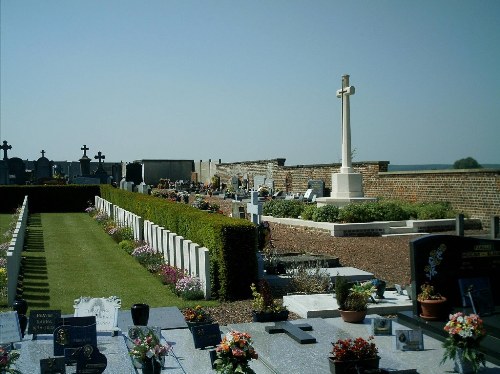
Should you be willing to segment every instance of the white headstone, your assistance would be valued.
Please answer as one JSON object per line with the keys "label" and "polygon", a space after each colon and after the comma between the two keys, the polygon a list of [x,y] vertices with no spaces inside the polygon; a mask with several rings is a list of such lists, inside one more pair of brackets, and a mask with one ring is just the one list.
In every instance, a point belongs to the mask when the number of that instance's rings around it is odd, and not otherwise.
{"label": "white headstone", "polygon": [[263,204],[259,203],[258,196],[258,192],[256,191],[252,191],[251,194],[251,202],[247,204],[247,211],[251,216],[251,220],[254,224],[259,225],[261,221],[262,209],[262,205]]}
{"label": "white headstone", "polygon": [[113,331],[117,329],[117,323],[118,309],[121,308],[121,299],[115,296],[112,296],[108,298],[98,298],[82,297],[74,301],[74,317],[92,316],[96,316],[96,327],[97,331]]}

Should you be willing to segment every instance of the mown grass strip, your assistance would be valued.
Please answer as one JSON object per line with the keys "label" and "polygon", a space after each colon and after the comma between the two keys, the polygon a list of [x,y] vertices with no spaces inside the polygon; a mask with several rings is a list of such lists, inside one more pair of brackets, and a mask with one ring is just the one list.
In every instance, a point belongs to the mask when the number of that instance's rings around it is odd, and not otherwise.
{"label": "mown grass strip", "polygon": [[[28,243],[25,255],[27,264],[23,282],[24,288],[23,297],[32,305],[49,309],[59,309],[64,313],[72,313],[74,300],[82,296],[101,297],[118,296],[122,301],[122,309],[126,309],[135,303],[148,303],[151,307],[168,306],[177,306],[181,309],[189,305],[198,304],[206,306],[216,305],[217,301],[185,301],[175,295],[161,283],[159,278],[151,274],[132,257],[118,247],[111,237],[105,233],[99,225],[85,213],[45,213],[39,215],[41,232],[37,232],[36,225],[30,228],[29,234],[43,235],[42,249],[36,240]],[[42,293],[45,288],[48,292],[44,299]]]}
{"label": "mown grass strip", "polygon": [[8,214],[0,214],[0,243],[4,241],[5,241],[3,235],[6,231],[8,229],[9,225],[12,220],[12,215]]}

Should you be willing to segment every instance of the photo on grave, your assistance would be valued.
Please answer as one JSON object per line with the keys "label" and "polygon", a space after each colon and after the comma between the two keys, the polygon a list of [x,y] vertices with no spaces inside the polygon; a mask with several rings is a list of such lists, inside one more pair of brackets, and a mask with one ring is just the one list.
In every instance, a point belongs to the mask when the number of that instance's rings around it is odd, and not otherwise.
{"label": "photo on grave", "polygon": [[371,321],[372,330],[372,334],[377,336],[380,335],[392,335],[392,320],[388,318],[373,318]]}
{"label": "photo on grave", "polygon": [[415,330],[395,330],[395,338],[396,349],[404,351],[419,351],[424,350],[423,332],[420,328]]}

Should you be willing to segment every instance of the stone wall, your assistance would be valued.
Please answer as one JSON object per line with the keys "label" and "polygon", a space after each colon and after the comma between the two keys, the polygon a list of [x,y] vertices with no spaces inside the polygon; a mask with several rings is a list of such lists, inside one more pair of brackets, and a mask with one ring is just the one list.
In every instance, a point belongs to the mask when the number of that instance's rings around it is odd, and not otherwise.
{"label": "stone wall", "polygon": [[[430,201],[441,201],[450,202],[455,209],[466,214],[471,218],[480,219],[484,228],[489,228],[491,217],[500,215],[500,170],[479,169],[471,170],[449,170],[406,172],[387,172],[389,161],[353,162],[354,170],[363,174],[363,189],[366,197],[381,197],[399,199],[413,202]],[[221,179],[221,183],[229,184],[232,176],[247,178],[252,189],[254,176],[259,175],[274,179],[275,191],[281,190],[291,193],[304,193],[307,188],[307,182],[313,178],[325,181],[326,196],[329,196],[332,186],[332,174],[340,171],[341,163],[285,166],[285,159],[281,159],[250,161],[234,163],[221,163],[216,165],[216,173]]]}

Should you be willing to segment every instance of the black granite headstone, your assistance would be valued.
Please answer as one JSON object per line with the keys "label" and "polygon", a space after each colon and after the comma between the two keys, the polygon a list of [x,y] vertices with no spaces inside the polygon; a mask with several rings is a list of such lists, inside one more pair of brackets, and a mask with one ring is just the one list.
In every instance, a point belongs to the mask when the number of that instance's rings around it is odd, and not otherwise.
{"label": "black granite headstone", "polygon": [[194,344],[195,348],[200,349],[208,347],[213,347],[217,345],[221,342],[221,334],[219,324],[205,324],[207,325],[192,326],[191,331],[193,336]]}
{"label": "black granite headstone", "polygon": [[105,355],[99,352],[99,349],[95,346],[89,345],[85,345],[77,350],[75,353],[77,366],[76,367],[76,374],[99,374],[103,373],[107,366],[107,359]]}
{"label": "black granite headstone", "polygon": [[53,334],[54,338],[54,356],[65,356],[67,364],[77,362],[73,355],[78,348],[88,345],[97,346],[97,341],[96,320],[95,316],[89,316],[87,317],[75,317],[61,318],[58,322]]}
{"label": "black granite headstone", "polygon": [[53,334],[58,322],[61,317],[61,310],[31,310],[30,312],[28,330],[28,334],[33,334],[33,338],[35,339],[37,334]]}
{"label": "black granite headstone", "polygon": [[40,361],[40,368],[41,374],[65,374],[66,372],[65,359],[64,357],[48,357],[50,358],[42,359]]}
{"label": "black granite headstone", "polygon": [[[496,240],[448,235],[428,235],[410,242],[410,259],[412,283],[416,294],[420,293],[421,285],[427,282],[434,286],[435,290],[447,298],[450,308],[462,308],[463,299],[458,280],[465,278],[487,278],[491,285],[500,285],[500,241]],[[500,306],[500,287],[492,287],[491,291],[494,305]],[[413,300],[413,315],[419,315],[419,306],[417,300]]]}
{"label": "black granite headstone", "polygon": [[325,184],[323,180],[308,180],[308,189],[312,189],[313,190],[311,196],[315,194],[317,198],[325,196],[324,195]]}

